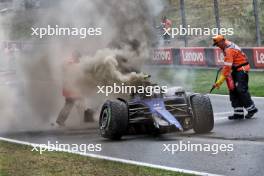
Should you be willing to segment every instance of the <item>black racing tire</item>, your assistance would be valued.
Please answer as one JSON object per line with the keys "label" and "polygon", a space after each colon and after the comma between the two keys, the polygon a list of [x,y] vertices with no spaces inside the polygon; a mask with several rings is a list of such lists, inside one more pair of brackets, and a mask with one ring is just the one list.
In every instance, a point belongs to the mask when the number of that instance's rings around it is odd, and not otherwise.
{"label": "black racing tire", "polygon": [[193,114],[193,128],[196,133],[207,133],[211,131],[213,129],[214,125],[214,115],[212,105],[210,100],[208,96],[197,94],[198,95],[194,95],[191,99],[191,103]]}
{"label": "black racing tire", "polygon": [[125,102],[118,100],[111,101],[109,100],[104,103],[100,115],[99,124],[100,130],[100,134],[102,137],[114,140],[119,140],[126,133],[128,126],[129,121],[128,108]]}

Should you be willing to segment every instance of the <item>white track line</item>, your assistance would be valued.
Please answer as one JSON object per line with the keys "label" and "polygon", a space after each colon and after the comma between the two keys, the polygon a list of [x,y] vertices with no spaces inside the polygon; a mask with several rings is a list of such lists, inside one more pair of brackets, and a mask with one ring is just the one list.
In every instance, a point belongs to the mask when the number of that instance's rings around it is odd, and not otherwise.
{"label": "white track line", "polygon": [[[50,149],[64,152],[81,155],[82,156],[90,157],[100,159],[106,160],[123,163],[128,164],[153,168],[158,169],[166,170],[171,171],[183,173],[196,175],[211,176],[220,176],[220,175],[209,173],[196,171],[183,169],[178,168],[170,167],[159,165],[151,164],[143,162],[133,161],[134,160],[129,160],[118,158],[111,157],[100,155],[88,153],[76,152],[70,151],[68,150],[58,149],[46,146],[42,146],[42,147],[46,149]],[[26,145],[34,147],[36,146],[40,146],[41,145],[37,144],[28,142],[26,142],[12,139],[4,138],[0,137],[0,141],[4,141],[12,143]]]}
{"label": "white track line", "polygon": [[225,117],[220,117],[213,120],[216,122],[217,121],[227,120],[229,118]]}
{"label": "white track line", "polygon": [[215,116],[219,116],[232,114],[234,112],[229,111],[231,112],[226,112],[214,113]]}
{"label": "white track line", "polygon": [[214,119],[214,121],[218,121],[227,120],[227,116],[233,113],[234,112],[229,111],[231,112],[225,112],[213,113],[215,114],[213,115],[218,117]]}

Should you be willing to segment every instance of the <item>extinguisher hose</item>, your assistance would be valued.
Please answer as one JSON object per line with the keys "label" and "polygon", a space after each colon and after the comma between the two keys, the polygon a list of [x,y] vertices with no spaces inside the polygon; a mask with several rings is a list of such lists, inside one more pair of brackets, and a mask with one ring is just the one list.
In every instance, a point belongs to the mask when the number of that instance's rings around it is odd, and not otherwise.
{"label": "extinguisher hose", "polygon": [[217,72],[215,80],[214,84],[215,83],[216,83],[218,79],[219,73],[221,72],[222,68],[222,67],[218,69]]}
{"label": "extinguisher hose", "polygon": [[[215,83],[216,83],[218,79],[218,77],[222,69],[222,67],[218,69],[217,72],[215,80],[214,84]],[[215,88],[214,86],[213,86],[210,91],[211,94],[212,92]]]}

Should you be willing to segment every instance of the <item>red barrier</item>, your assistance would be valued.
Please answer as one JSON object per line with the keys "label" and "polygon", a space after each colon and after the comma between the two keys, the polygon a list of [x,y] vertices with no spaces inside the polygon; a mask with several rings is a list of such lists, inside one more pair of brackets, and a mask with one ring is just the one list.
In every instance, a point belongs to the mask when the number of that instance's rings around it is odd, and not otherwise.
{"label": "red barrier", "polygon": [[[223,65],[224,59],[224,55],[220,48],[216,48],[210,47],[206,48],[200,47],[189,47],[183,48],[185,47],[181,48],[165,48],[155,49],[154,52],[154,56],[153,61],[154,64],[179,65],[201,66],[208,67],[218,67]],[[248,56],[248,60],[251,66],[251,68],[256,69],[264,69],[264,47],[248,47],[246,48],[242,48],[242,51]]]}
{"label": "red barrier", "polygon": [[196,47],[197,48],[180,48],[180,64],[185,65],[193,65],[204,66],[206,65],[205,54],[204,48],[200,48]]}
{"label": "red barrier", "polygon": [[214,53],[215,65],[220,66],[222,66],[224,63],[224,55],[222,50],[218,48],[214,48]]}
{"label": "red barrier", "polygon": [[254,64],[256,68],[264,68],[264,48],[253,48],[253,58]]}
{"label": "red barrier", "polygon": [[173,58],[172,49],[170,48],[161,48],[159,49],[154,49],[154,53],[153,60],[154,64],[161,64],[168,65],[173,64]]}

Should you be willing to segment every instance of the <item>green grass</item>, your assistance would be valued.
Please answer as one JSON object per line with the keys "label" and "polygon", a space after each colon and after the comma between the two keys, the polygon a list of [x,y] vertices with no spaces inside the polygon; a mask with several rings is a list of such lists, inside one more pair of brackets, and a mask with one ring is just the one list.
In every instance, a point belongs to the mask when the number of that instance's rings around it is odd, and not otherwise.
{"label": "green grass", "polygon": [[183,174],[174,172],[138,166],[119,163],[110,161],[102,160],[61,152],[46,152],[41,155],[37,152],[32,152],[32,147],[4,142],[0,142],[0,176],[29,176],[33,175],[54,176],[52,175],[61,176],[76,175],[95,176],[136,176],[134,175],[143,176],[185,176],[188,174]]}
{"label": "green grass", "polygon": [[[155,81],[159,82],[161,84],[167,84],[170,86],[182,86],[188,90],[191,91],[202,93],[208,93],[212,86],[215,80],[216,74],[216,70],[200,69],[188,68],[190,69],[184,68],[174,68],[170,67],[166,68],[164,67],[162,68],[158,68],[154,70],[156,70]],[[251,71],[249,74],[249,86],[250,92],[253,96],[257,96],[264,97],[264,71],[260,72],[255,72]],[[225,82],[221,87],[220,89],[215,89],[212,93],[219,94],[228,94],[228,92]]]}
{"label": "green grass", "polygon": [[[220,26],[226,28],[234,28],[234,35],[228,36],[226,37],[240,46],[245,46],[247,47],[256,45],[255,21],[253,12],[253,8],[252,4],[253,0],[235,0],[231,1],[219,1],[219,6]],[[191,25],[193,27],[207,27],[211,28],[216,27],[216,24],[214,16],[214,2],[211,0],[189,0],[185,2],[185,11],[186,21],[187,25]],[[176,27],[183,23],[181,22],[180,9],[180,0],[168,0],[169,2],[168,8],[166,8],[162,14],[168,16],[172,20],[175,27]],[[210,46],[212,41],[211,41],[209,36],[190,36],[189,39],[189,46]],[[263,37],[264,31],[264,10],[260,10],[264,8],[264,1],[260,0],[258,2],[259,20],[261,35]],[[264,40],[262,37],[262,42],[263,44]],[[179,43],[177,39],[176,45]]]}

